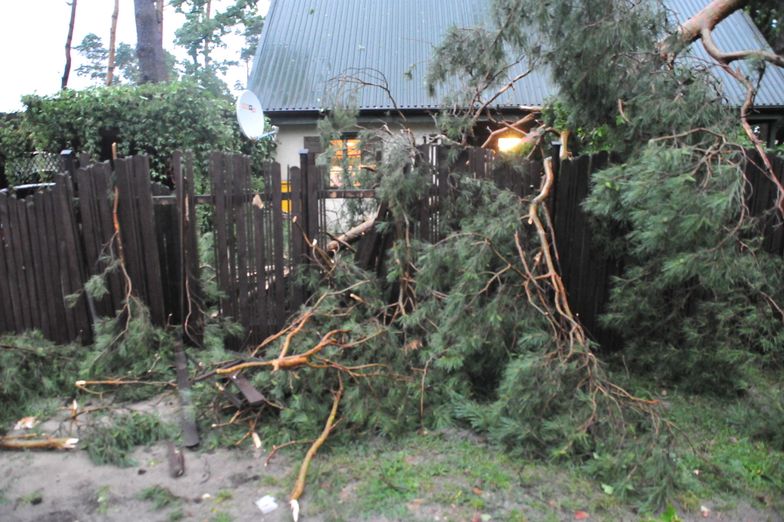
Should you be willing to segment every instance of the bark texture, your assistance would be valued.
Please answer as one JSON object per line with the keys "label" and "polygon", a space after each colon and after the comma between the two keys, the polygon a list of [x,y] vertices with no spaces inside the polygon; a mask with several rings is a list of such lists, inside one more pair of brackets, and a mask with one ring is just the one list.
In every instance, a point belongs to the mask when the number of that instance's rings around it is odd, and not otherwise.
{"label": "bark texture", "polygon": [[61,82],[61,89],[66,89],[70,75],[71,63],[71,49],[74,30],[77,5],[77,0],[72,0],[71,7],[71,12],[67,37],[65,47],[65,51],[66,61],[64,71]]}
{"label": "bark texture", "polygon": [[165,64],[165,56],[162,44],[162,18],[159,17],[156,0],[134,0],[135,6],[135,16],[137,35],[137,46],[136,51],[139,64],[139,83],[150,83],[166,81],[168,77]]}
{"label": "bark texture", "polygon": [[115,0],[110,33],[109,53],[108,60],[106,82],[106,86],[111,86],[113,82],[115,63],[116,41],[116,34],[119,9],[119,0]]}

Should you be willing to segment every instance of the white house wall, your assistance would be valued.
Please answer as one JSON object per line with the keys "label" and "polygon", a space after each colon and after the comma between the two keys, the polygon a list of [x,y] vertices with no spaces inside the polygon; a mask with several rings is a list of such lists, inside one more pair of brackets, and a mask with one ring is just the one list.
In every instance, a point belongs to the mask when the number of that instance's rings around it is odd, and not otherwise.
{"label": "white house wall", "polygon": [[[288,179],[288,167],[299,166],[300,162],[299,155],[304,146],[304,138],[308,136],[318,136],[319,134],[316,124],[289,124],[277,122],[279,128],[276,140],[277,148],[273,159],[281,164],[283,178]],[[406,125],[414,134],[417,143],[423,143],[424,138],[437,132],[435,124],[427,122],[415,122]],[[364,128],[379,128],[383,122],[375,122],[367,124],[363,124]]]}

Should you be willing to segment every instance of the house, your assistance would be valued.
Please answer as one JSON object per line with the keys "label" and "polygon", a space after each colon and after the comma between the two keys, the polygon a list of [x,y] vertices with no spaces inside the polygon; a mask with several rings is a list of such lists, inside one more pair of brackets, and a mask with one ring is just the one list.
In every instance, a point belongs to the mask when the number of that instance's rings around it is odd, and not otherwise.
{"label": "house", "polygon": [[[261,38],[248,86],[260,99],[265,113],[279,129],[277,159],[283,166],[299,164],[300,149],[320,150],[316,123],[336,98],[353,88],[361,125],[370,126],[400,119],[399,113],[405,115],[405,124],[420,141],[437,132],[431,115],[440,108],[440,99],[429,95],[425,83],[426,72],[435,47],[451,26],[470,26],[482,23],[483,12],[478,6],[487,3],[471,0],[272,0]],[[760,84],[753,118],[762,135],[771,140],[784,137],[784,71],[770,64]],[[545,73],[535,70],[494,102],[493,108],[516,118],[532,108],[540,107],[555,90]],[[720,47],[727,50],[768,48],[766,42],[747,14],[739,10],[715,28],[714,35]],[[704,6],[708,0],[666,0],[679,22],[685,20]],[[740,107],[745,95],[742,85],[718,71],[729,103]],[[697,59],[709,59],[700,45],[694,45],[692,51]],[[510,79],[523,71],[527,64],[520,64],[508,72]]]}

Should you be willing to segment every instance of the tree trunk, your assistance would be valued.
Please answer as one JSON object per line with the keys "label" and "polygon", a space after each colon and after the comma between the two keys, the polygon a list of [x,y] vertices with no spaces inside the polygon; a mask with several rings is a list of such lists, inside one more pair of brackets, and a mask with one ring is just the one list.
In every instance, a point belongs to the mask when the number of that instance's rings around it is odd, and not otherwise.
{"label": "tree trunk", "polygon": [[66,90],[69,78],[71,66],[71,46],[73,37],[77,4],[77,0],[72,0],[69,26],[65,48],[66,61],[61,83],[61,89]]}
{"label": "tree trunk", "polygon": [[167,73],[165,65],[165,57],[162,44],[162,20],[158,15],[158,11],[155,0],[134,0],[135,6],[135,15],[137,34],[137,46],[136,51],[139,64],[139,83],[163,82],[167,80]]}
{"label": "tree trunk", "polygon": [[156,0],[156,7],[158,19],[159,27],[161,34],[161,39],[163,35],[163,27],[162,23],[163,23],[164,0]]}
{"label": "tree trunk", "polygon": [[112,17],[112,21],[110,35],[109,51],[106,81],[106,86],[111,86],[113,81],[115,65],[116,39],[116,33],[119,10],[119,0],[115,0],[114,9]]}

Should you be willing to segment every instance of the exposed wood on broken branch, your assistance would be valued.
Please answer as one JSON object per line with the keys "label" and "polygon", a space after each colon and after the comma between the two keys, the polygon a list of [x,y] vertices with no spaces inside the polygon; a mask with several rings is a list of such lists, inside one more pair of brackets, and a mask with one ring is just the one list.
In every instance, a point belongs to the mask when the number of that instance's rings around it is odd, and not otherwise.
{"label": "exposed wood on broken branch", "polygon": [[339,250],[341,245],[347,245],[373,229],[380,211],[380,206],[372,215],[363,222],[345,232],[327,243],[325,248],[327,252],[335,252]]}
{"label": "exposed wood on broken branch", "polygon": [[58,438],[46,436],[42,437],[37,435],[31,435],[6,436],[0,437],[0,448],[18,450],[43,449],[74,449],[79,440],[78,438]]}
{"label": "exposed wood on broken branch", "polygon": [[320,435],[313,443],[308,450],[305,457],[302,462],[298,476],[289,498],[295,520],[297,520],[299,511],[298,500],[304,491],[305,482],[310,463],[319,449],[327,439],[335,422],[338,407],[343,394],[343,382],[339,377],[339,388],[335,394],[330,414]]}

